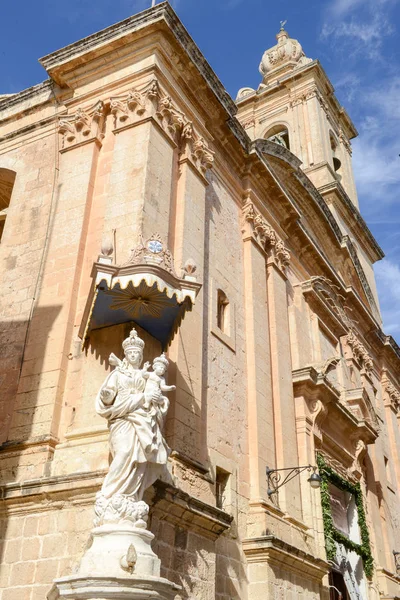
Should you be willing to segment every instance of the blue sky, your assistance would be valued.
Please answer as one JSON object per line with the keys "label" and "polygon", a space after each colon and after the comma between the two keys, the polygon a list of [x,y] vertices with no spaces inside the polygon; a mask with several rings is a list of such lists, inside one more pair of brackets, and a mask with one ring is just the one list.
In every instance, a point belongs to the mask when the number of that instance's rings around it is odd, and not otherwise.
{"label": "blue sky", "polygon": [[[284,0],[173,0],[172,4],[192,36],[231,95],[235,97],[238,89],[245,86],[257,87],[260,81],[258,66],[263,51],[274,44],[280,21],[287,19],[286,28],[291,36],[299,39],[308,57],[319,58],[336,90],[336,94],[351,116],[360,134],[353,142],[353,160],[362,214],[387,256],[375,267],[384,321],[384,330],[400,340],[400,45],[400,0]],[[152,0],[59,0],[16,0],[3,10],[3,26],[0,41],[0,94],[17,92],[47,78],[46,74],[37,62],[38,58],[148,7]]]}

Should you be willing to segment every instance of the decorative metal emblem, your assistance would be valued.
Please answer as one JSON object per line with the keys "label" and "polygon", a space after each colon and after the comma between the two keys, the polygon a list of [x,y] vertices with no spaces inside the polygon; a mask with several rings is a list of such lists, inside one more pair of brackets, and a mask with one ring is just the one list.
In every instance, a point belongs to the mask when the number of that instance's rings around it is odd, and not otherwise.
{"label": "decorative metal emblem", "polygon": [[155,239],[150,239],[147,244],[147,248],[153,253],[157,254],[161,252],[163,250],[163,246],[161,242],[159,240]]}

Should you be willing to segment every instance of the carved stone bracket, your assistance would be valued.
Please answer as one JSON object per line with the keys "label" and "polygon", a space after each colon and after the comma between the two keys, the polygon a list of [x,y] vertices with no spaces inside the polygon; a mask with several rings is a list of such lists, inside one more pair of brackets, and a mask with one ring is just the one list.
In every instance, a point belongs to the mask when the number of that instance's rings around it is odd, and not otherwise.
{"label": "carved stone bracket", "polygon": [[93,141],[101,143],[104,136],[105,108],[104,103],[100,100],[94,105],[86,110],[79,108],[74,114],[65,115],[60,118],[58,127],[58,131],[62,138],[62,146],[61,151],[65,151],[75,146]]}
{"label": "carved stone bracket", "polygon": [[371,357],[365,347],[357,338],[353,330],[350,330],[348,334],[345,339],[347,345],[351,350],[354,360],[359,363],[360,366],[365,369],[366,373],[370,375],[373,369],[373,361]]}
{"label": "carved stone bracket", "polygon": [[279,268],[285,271],[290,262],[290,252],[286,247],[282,239],[280,239],[272,227],[268,224],[266,220],[256,208],[249,198],[244,205],[243,210],[243,232],[244,236],[249,235],[260,245],[263,250],[269,253]]}
{"label": "carved stone bracket", "polygon": [[205,140],[195,129],[192,123],[183,112],[178,109],[169,95],[162,90],[156,78],[140,88],[134,88],[126,94],[110,98],[110,104],[111,112],[114,116],[114,133],[135,125],[149,118],[153,118],[178,149],[180,157],[180,161],[189,160],[198,171],[204,176],[207,170],[213,166],[214,154],[209,148]]}

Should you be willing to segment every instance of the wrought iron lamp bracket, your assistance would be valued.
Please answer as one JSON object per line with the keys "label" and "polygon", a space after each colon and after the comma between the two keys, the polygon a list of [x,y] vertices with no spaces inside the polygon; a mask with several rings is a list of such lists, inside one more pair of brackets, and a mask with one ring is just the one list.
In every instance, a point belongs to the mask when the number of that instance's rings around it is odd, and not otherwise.
{"label": "wrought iron lamp bracket", "polygon": [[[310,465],[306,465],[304,466],[292,467],[277,469],[271,469],[268,467],[266,467],[266,473],[268,485],[268,490],[267,492],[269,497],[278,492],[279,489],[306,470],[310,472],[313,471],[315,475],[317,467]],[[283,478],[282,472],[288,472]]]}

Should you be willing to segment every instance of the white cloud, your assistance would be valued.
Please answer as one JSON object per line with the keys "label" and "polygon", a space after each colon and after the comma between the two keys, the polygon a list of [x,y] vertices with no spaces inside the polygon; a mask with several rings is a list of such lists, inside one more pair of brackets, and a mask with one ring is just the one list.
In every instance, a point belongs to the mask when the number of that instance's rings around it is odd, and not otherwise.
{"label": "white cloud", "polygon": [[359,128],[360,135],[353,143],[353,163],[356,181],[359,193],[368,211],[374,210],[379,211],[382,204],[388,205],[400,202],[399,186],[400,182],[400,159],[399,155],[400,123],[400,109],[398,100],[400,92],[400,77],[382,79],[379,89],[365,90],[358,100],[364,112],[364,117]]}
{"label": "white cloud", "polygon": [[322,39],[329,39],[341,45],[336,47],[351,58],[361,54],[368,58],[380,58],[380,50],[385,39],[393,33],[394,29],[390,19],[390,8],[398,4],[400,0],[335,0],[326,10],[321,35]]}
{"label": "white cloud", "polygon": [[375,265],[375,271],[377,282],[380,292],[381,309],[383,314],[384,328],[385,333],[396,337],[400,332],[400,267],[386,258]]}

